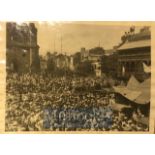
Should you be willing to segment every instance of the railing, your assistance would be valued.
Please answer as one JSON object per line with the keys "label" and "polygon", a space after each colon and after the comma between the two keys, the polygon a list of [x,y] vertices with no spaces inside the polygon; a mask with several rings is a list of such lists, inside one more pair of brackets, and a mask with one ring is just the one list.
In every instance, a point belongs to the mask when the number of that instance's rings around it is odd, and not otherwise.
{"label": "railing", "polygon": [[141,54],[129,55],[125,55],[119,56],[118,60],[119,62],[126,61],[146,61],[151,60],[151,56],[148,52],[148,54]]}

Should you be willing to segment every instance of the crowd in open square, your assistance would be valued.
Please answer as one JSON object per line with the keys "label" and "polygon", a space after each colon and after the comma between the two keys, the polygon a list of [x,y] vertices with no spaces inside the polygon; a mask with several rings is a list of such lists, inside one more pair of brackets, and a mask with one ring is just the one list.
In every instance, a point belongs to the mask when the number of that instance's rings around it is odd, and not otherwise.
{"label": "crowd in open square", "polygon": [[39,47],[37,41],[37,29],[33,23],[19,25],[15,23],[7,23],[7,65],[6,88],[6,112],[5,127],[6,131],[149,131],[150,100],[150,82],[151,74],[150,69],[151,65],[150,50],[150,31],[149,27],[144,27],[139,30],[141,31],[135,34],[135,28],[131,27],[128,33],[126,33],[122,36],[120,44],[110,50],[106,50],[100,46],[89,49],[81,48],[81,51],[71,55],[67,55],[67,53],[47,52],[46,57],[40,56],[39,53]]}

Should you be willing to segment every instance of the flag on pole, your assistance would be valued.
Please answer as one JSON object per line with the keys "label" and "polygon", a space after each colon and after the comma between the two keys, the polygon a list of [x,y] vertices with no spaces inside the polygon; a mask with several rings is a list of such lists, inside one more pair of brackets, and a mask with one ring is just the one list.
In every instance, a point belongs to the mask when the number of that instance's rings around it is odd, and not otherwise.
{"label": "flag on pole", "polygon": [[143,64],[143,68],[145,73],[150,73],[151,71],[151,66],[147,66],[144,62]]}

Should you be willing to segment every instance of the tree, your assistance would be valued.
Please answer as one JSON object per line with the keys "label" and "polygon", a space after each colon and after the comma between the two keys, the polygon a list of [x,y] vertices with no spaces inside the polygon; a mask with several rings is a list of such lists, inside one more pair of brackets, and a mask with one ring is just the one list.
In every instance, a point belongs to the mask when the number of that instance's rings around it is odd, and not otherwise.
{"label": "tree", "polygon": [[80,65],[81,59],[81,54],[82,53],[78,52],[74,54],[73,59],[74,66],[78,65],[79,63]]}
{"label": "tree", "polygon": [[49,52],[48,51],[46,55],[47,61],[47,72],[50,73],[54,72],[55,71],[55,67],[56,67],[53,55]]}
{"label": "tree", "polygon": [[92,53],[96,54],[99,54],[104,55],[105,54],[105,50],[101,47],[97,47],[90,49],[89,52],[90,53],[94,54]]}
{"label": "tree", "polygon": [[86,76],[95,74],[94,73],[93,67],[90,61],[84,61],[86,62],[81,62],[81,63],[77,65],[76,70],[75,72],[79,75]]}

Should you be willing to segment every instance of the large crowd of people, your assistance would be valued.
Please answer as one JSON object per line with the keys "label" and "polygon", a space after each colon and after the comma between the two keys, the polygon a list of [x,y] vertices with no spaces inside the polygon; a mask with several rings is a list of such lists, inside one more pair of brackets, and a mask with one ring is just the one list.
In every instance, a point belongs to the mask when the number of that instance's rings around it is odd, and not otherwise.
{"label": "large crowd of people", "polygon": [[[6,96],[6,127],[6,131],[148,131],[148,126],[141,123],[136,122],[133,118],[122,110],[113,109],[113,104],[117,104],[115,98],[114,93],[110,91],[112,83],[117,85],[117,82],[109,81],[106,79],[101,79],[89,77],[53,77],[50,75],[45,76],[40,74],[7,74]],[[139,114],[133,110],[134,116]]]}

